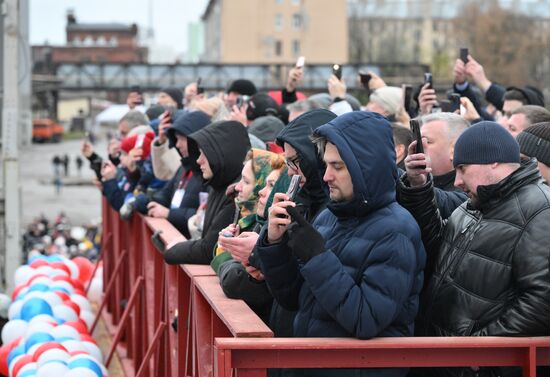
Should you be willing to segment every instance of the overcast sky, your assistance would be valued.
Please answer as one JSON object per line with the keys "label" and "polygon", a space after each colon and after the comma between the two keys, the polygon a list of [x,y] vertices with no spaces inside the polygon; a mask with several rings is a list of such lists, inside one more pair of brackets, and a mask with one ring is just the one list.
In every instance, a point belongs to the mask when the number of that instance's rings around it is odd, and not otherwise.
{"label": "overcast sky", "polygon": [[115,22],[128,24],[137,23],[141,29],[149,26],[149,14],[150,4],[152,4],[152,24],[155,35],[155,43],[173,50],[174,56],[187,51],[187,26],[189,22],[198,21],[209,0],[30,0],[30,44],[42,44],[46,41],[53,45],[60,45],[66,42],[65,30],[67,9],[73,9],[78,22],[87,23]]}

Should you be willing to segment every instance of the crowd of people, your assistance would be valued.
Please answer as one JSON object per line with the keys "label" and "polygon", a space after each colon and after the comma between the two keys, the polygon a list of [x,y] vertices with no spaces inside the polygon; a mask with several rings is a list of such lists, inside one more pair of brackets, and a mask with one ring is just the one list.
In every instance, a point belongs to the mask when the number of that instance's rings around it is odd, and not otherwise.
{"label": "crowd of people", "polygon": [[[84,142],[81,149],[97,177],[96,183],[112,208],[127,220],[136,213],[166,219],[186,237],[186,241],[166,245],[165,261],[170,264],[210,264],[219,276],[221,287],[227,296],[244,300],[279,337],[354,337],[359,338],[415,336],[541,336],[550,334],[550,193],[550,117],[540,90],[531,86],[503,87],[489,80],[481,64],[471,56],[455,60],[454,84],[447,95],[460,99],[454,112],[447,112],[429,81],[419,88],[412,102],[405,101],[403,88],[389,86],[372,71],[364,83],[370,94],[365,106],[347,92],[345,82],[334,74],[327,78],[328,92],[307,96],[298,90],[306,70],[301,65],[291,69],[284,89],[261,93],[248,79],[233,80],[223,95],[208,96],[197,83],[190,83],[183,89],[163,88],[145,114],[134,108],[144,102],[138,89],[128,93],[129,112],[119,121],[117,136],[109,142],[108,158],[101,158],[90,143]],[[270,375],[459,376],[512,376],[521,373],[513,368],[472,368],[344,370],[271,370]],[[421,124],[421,138],[409,129],[411,120]]]}

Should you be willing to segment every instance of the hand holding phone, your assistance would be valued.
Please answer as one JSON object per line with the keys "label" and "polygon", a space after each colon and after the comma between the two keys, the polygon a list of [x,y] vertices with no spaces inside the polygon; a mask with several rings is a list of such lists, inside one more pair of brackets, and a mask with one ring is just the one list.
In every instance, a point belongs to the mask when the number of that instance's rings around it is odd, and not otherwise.
{"label": "hand holding phone", "polygon": [[[411,119],[410,122],[410,127],[413,134],[413,138],[416,142],[415,151],[416,154],[422,153],[423,154],[424,152],[422,140],[422,134],[421,136],[420,126],[419,122],[415,119]],[[425,164],[417,167],[417,169],[424,169],[426,168]]]}
{"label": "hand holding phone", "polygon": [[432,73],[428,72],[425,72],[424,75],[424,84],[428,84],[428,89],[433,89],[433,80]]}
{"label": "hand holding phone", "polygon": [[[300,184],[302,180],[302,176],[297,174],[292,176],[286,194],[287,195],[289,199],[287,200],[295,202],[294,201],[295,199],[298,191],[299,191]],[[283,218],[287,217],[288,216],[282,215],[277,216]]]}
{"label": "hand holding phone", "polygon": [[300,56],[297,61],[295,67],[298,68],[303,68],[305,64],[305,58],[304,56]]}
{"label": "hand holding phone", "polygon": [[468,62],[468,57],[469,53],[468,48],[460,48],[460,58],[466,65]]}
{"label": "hand holding phone", "polygon": [[363,87],[367,90],[370,90],[369,83],[372,78],[372,75],[368,73],[361,71],[359,71],[359,75],[360,81]]}

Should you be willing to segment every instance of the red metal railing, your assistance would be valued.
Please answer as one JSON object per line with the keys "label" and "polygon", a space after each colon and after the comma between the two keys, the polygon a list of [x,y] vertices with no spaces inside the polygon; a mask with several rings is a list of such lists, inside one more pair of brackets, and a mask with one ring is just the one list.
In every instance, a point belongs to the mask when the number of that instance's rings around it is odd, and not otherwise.
{"label": "red metal railing", "polygon": [[169,377],[206,376],[230,377],[238,370],[238,376],[266,376],[266,368],[319,368],[479,366],[518,366],[523,368],[524,376],[536,377],[536,366],[550,366],[550,337],[530,338],[465,337],[453,338],[382,338],[365,341],[339,338],[273,338],[273,333],[248,307],[243,301],[225,298],[217,277],[209,266],[190,265],[172,266],[165,264],[161,252],[154,247],[151,236],[158,231],[164,245],[184,238],[167,220],[136,216],[129,222],[124,221],[103,201],[103,222],[104,232],[102,254],[104,265],[104,300],[97,315],[103,315],[113,336],[113,344],[105,362],[109,363],[115,351],[120,355],[126,376],[165,376]]}

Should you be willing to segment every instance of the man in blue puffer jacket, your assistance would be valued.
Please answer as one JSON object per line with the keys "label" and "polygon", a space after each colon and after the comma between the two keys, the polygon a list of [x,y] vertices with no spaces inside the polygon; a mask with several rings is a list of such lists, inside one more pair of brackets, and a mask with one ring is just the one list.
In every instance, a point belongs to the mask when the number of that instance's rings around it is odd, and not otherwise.
{"label": "man in blue puffer jacket", "polygon": [[[418,225],[412,216],[396,202],[395,188],[397,172],[391,126],[385,117],[370,112],[353,112],[338,117],[314,131],[315,141],[327,166],[323,179],[329,185],[330,201],[327,207],[310,226],[294,208],[295,204],[283,193],[276,194],[269,216],[267,230],[263,230],[259,240],[261,245],[258,250],[266,280],[275,298],[284,307],[298,311],[294,324],[294,337],[353,337],[360,338],[412,336],[414,320],[417,313],[419,297],[423,282],[423,270],[426,258]],[[406,375],[407,369],[383,369],[303,370],[304,375],[327,376],[352,376],[401,377]]]}

